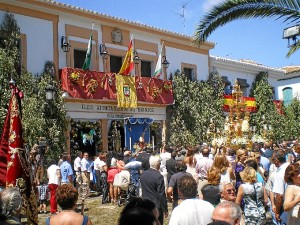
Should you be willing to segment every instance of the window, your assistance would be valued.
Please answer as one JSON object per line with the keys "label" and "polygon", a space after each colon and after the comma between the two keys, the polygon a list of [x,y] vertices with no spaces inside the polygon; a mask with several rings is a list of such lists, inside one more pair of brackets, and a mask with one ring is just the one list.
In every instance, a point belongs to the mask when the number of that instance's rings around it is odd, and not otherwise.
{"label": "window", "polygon": [[275,99],[275,87],[270,87],[272,88],[272,92],[273,94],[272,99]]}
{"label": "window", "polygon": [[181,62],[181,71],[187,78],[187,79],[192,81],[197,80],[197,66],[194,64],[187,63],[183,62]]}
{"label": "window", "polygon": [[293,98],[293,91],[291,87],[287,87],[283,89],[283,98],[284,106],[288,106],[291,102]]}
{"label": "window", "polygon": [[151,77],[151,62],[147,61],[141,61],[141,76],[144,77]]}
{"label": "window", "polygon": [[183,71],[185,75],[188,79],[188,80],[193,81],[194,80],[193,77],[194,77],[193,74],[194,76],[193,69],[191,68],[186,68],[186,66],[183,70]]}
{"label": "window", "polygon": [[82,50],[74,49],[74,68],[82,68],[83,65],[86,57],[86,51]]}
{"label": "window", "polygon": [[229,81],[227,76],[222,76],[222,80],[224,84],[224,93],[230,95],[232,93],[232,89],[231,82]]}
{"label": "window", "polygon": [[110,72],[113,73],[118,73],[120,70],[122,66],[122,57],[116,56],[110,56]]}
{"label": "window", "polygon": [[243,96],[247,96],[247,88],[251,86],[247,83],[247,79],[245,79],[237,78],[238,84],[239,86],[240,84],[240,88],[243,94]]}

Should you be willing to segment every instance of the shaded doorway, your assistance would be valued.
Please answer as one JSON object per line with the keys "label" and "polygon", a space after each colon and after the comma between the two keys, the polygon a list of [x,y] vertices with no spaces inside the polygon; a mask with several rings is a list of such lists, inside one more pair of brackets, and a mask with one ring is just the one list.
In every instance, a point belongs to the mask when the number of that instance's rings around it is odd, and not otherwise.
{"label": "shaded doorway", "polygon": [[125,146],[125,140],[124,125],[123,121],[116,120],[112,120],[110,126],[108,134],[108,150],[111,150],[117,152],[122,152]]}

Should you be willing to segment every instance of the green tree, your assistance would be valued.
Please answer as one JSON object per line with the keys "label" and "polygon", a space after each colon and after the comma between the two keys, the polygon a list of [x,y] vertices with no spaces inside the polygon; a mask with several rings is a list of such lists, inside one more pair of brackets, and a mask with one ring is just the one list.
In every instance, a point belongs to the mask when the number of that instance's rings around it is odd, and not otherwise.
{"label": "green tree", "polygon": [[[18,82],[20,87],[24,93],[25,96],[23,100],[23,116],[22,120],[24,132],[24,137],[29,146],[36,144],[39,137],[45,137],[49,146],[49,150],[46,156],[49,158],[53,158],[57,159],[59,154],[66,150],[65,141],[66,143],[64,132],[66,128],[67,124],[66,110],[64,108],[62,94],[59,88],[59,86],[54,79],[54,63],[49,61],[45,63],[45,68],[43,73],[39,76],[35,77],[26,71],[23,72],[21,78]],[[48,84],[52,84],[56,90],[55,98],[52,100],[46,100],[45,89]]]}
{"label": "green tree", "polygon": [[222,108],[223,98],[220,98],[221,92],[223,93],[223,84],[220,76],[216,73],[210,75],[211,79],[207,81],[189,81],[186,76],[178,71],[174,77],[174,97],[175,103],[172,108],[172,115],[170,132],[171,134],[170,140],[173,145],[194,145],[198,143],[210,141],[212,137],[207,137],[207,129],[210,123],[211,117],[214,121],[216,127],[221,128],[224,121]]}
{"label": "green tree", "polygon": [[[45,137],[49,144],[50,149],[46,157],[58,159],[58,154],[65,150],[65,137],[64,132],[66,128],[67,120],[66,113],[63,102],[62,95],[58,84],[54,79],[54,63],[49,61],[45,63],[45,68],[43,72],[40,76],[34,76],[24,69],[20,72],[20,34],[18,25],[13,15],[6,13],[4,19],[0,27],[0,131],[2,134],[4,119],[7,113],[9,99],[11,95],[11,91],[9,88],[9,83],[10,79],[14,79],[24,94],[24,98],[22,100],[22,114],[23,138],[28,146],[31,147],[36,143],[38,137]],[[53,101],[46,101],[45,94],[45,88],[48,84],[52,84],[56,89],[56,96]]]}
{"label": "green tree", "polygon": [[293,140],[300,137],[300,101],[296,98],[294,98],[291,103],[285,109],[286,120],[288,125],[286,128],[286,132],[289,139]]}
{"label": "green tree", "polygon": [[[256,126],[256,131],[263,136],[269,139],[278,140],[282,140],[287,138],[288,134],[286,133],[284,128],[286,123],[285,116],[281,114],[279,114],[273,101],[273,95],[272,86],[268,82],[268,73],[264,72],[257,75],[258,77],[253,85],[253,96],[255,97],[256,101],[257,108],[257,112],[251,114],[251,119],[250,124]],[[271,132],[269,129],[271,126]],[[266,129],[263,128],[268,128]]]}
{"label": "green tree", "polygon": [[17,67],[20,57],[18,46],[20,35],[19,28],[12,14],[5,14],[4,19],[0,26],[0,129],[1,135],[5,116],[7,112],[8,104],[11,92],[9,86],[9,82],[11,78],[16,78],[18,75],[17,71]]}
{"label": "green tree", "polygon": [[[209,35],[215,30],[220,27],[230,22],[238,19],[257,18],[267,18],[274,17],[275,19],[279,19],[284,18],[284,22],[289,22],[298,23],[300,19],[299,13],[300,9],[300,4],[298,0],[288,0],[284,1],[280,0],[227,0],[213,7],[201,20],[196,30],[195,37],[196,42],[200,43],[206,40]],[[291,55],[300,48],[300,44],[298,41],[295,46],[290,47],[287,56]]]}

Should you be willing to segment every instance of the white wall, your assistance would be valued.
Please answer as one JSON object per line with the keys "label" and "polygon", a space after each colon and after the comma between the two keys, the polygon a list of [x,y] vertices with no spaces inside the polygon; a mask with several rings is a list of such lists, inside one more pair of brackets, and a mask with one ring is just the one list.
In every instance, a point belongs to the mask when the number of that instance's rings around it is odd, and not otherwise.
{"label": "white wall", "polygon": [[293,95],[294,99],[295,97],[299,99],[300,101],[300,77],[296,77],[294,78],[285,80],[281,80],[277,82],[278,84],[278,95],[279,99],[283,100],[283,91],[282,91],[284,88],[291,87],[293,91]]}
{"label": "white wall", "polygon": [[166,47],[166,51],[167,59],[170,63],[169,67],[167,70],[168,77],[171,72],[174,76],[174,74],[178,69],[181,70],[181,62],[185,63],[194,64],[197,66],[197,80],[206,80],[208,77],[209,72],[208,67],[208,56],[192,52],[189,52],[184,50],[168,47]]}
{"label": "white wall", "polygon": [[[27,70],[33,74],[42,73],[43,71],[45,62],[49,60],[53,61],[53,30],[52,21],[48,21],[31,17],[15,14],[14,15],[20,29],[20,32],[26,35],[27,45]],[[0,20],[2,23],[5,12],[0,11]]]}

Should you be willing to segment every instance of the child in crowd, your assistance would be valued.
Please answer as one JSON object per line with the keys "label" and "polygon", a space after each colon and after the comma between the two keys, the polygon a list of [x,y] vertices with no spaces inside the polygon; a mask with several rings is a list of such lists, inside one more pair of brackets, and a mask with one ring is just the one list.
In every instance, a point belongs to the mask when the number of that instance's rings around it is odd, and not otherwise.
{"label": "child in crowd", "polygon": [[40,212],[38,213],[47,213],[47,206],[46,204],[48,199],[49,193],[47,178],[44,177],[41,181],[39,186],[37,186],[38,190],[39,201],[40,207]]}

